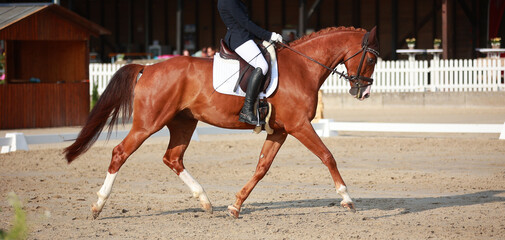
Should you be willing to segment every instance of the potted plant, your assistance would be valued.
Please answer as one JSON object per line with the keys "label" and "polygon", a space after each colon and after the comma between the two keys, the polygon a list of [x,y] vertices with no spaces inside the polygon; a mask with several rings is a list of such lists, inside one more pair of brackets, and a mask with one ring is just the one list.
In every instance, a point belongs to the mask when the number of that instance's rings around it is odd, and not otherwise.
{"label": "potted plant", "polygon": [[501,38],[499,37],[494,37],[496,38],[492,38],[491,41],[491,47],[494,48],[500,48],[501,42]]}
{"label": "potted plant", "polygon": [[441,39],[435,38],[433,43],[434,49],[439,49],[441,45]]}
{"label": "potted plant", "polygon": [[409,49],[414,49],[415,47],[416,39],[414,38],[407,38],[406,41],[407,45]]}

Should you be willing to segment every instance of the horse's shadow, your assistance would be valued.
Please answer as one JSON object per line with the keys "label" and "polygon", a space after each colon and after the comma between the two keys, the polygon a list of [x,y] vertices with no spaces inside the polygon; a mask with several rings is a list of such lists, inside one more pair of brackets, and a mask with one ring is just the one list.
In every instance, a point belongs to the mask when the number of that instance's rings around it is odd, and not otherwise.
{"label": "horse's shadow", "polygon": [[[501,202],[505,203],[505,197],[495,196],[505,192],[505,190],[490,190],[467,194],[438,197],[410,198],[358,198],[354,200],[357,207],[357,211],[378,210],[389,211],[399,209],[402,211],[395,213],[382,216],[375,218],[380,218],[394,216],[402,214],[416,213],[445,207],[464,206],[497,202]],[[241,214],[246,214],[257,211],[262,211],[270,209],[297,208],[305,208],[328,207],[339,206],[340,198],[328,198],[326,199],[313,199],[273,202],[250,203],[254,208],[244,210]]]}
{"label": "horse's shadow", "polygon": [[[374,218],[382,218],[405,214],[421,212],[446,207],[463,206],[499,202],[505,202],[505,197],[495,196],[505,192],[505,190],[490,190],[467,194],[438,197],[412,198],[359,198],[355,199],[358,211],[376,210],[391,211],[397,209],[402,211],[376,217]],[[332,207],[339,206],[340,199],[336,198],[328,198],[324,199],[312,199],[269,202],[258,202],[247,204],[241,212],[241,216],[260,211],[266,211],[274,209],[305,208],[311,208]],[[157,216],[188,213],[201,213],[204,211],[199,208],[187,208],[148,214],[144,214],[124,216],[115,216],[102,218],[102,219],[131,218],[146,216]],[[227,211],[227,206],[215,206],[214,211],[219,212],[223,212]],[[281,215],[291,215],[286,212]],[[294,216],[300,213],[293,213]],[[225,217],[223,216],[215,216],[218,217]],[[246,207],[248,205],[253,207]]]}

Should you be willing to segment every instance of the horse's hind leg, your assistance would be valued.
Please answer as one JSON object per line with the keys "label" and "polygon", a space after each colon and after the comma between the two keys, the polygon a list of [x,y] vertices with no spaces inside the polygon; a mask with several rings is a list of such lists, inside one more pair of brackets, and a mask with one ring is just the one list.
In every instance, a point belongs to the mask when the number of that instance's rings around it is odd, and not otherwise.
{"label": "horse's hind leg", "polygon": [[246,184],[236,195],[236,200],[234,204],[228,207],[228,211],[229,215],[235,218],[238,218],[240,211],[241,207],[243,203],[249,195],[258,182],[263,178],[269,169],[278,151],[284,142],[287,136],[286,132],[280,130],[276,130],[273,134],[267,136],[267,138],[262,148],[256,170],[253,176]]}
{"label": "horse's hind leg", "polygon": [[202,209],[208,212],[212,213],[212,206],[204,189],[189,173],[184,167],[183,160],[183,156],[190,142],[193,133],[196,127],[198,121],[193,119],[185,119],[177,117],[167,125],[170,131],[170,142],[166,152],[163,158],[163,162],[175,172],[190,189],[194,197],[199,199]]}
{"label": "horse's hind leg", "polygon": [[97,192],[98,198],[97,202],[92,205],[91,209],[94,219],[96,219],[102,210],[105,203],[111,192],[114,181],[116,177],[118,171],[128,158],[151,134],[155,132],[146,130],[145,128],[138,128],[132,127],[129,133],[123,141],[113,149],[111,162],[109,166],[106,178],[100,190]]}

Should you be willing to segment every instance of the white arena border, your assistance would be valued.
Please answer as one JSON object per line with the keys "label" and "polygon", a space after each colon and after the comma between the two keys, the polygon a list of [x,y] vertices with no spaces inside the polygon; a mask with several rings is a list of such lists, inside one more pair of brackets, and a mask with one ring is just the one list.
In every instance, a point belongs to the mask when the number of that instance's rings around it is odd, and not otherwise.
{"label": "white arena border", "polygon": [[[363,122],[335,122],[331,119],[322,119],[317,123],[312,124],[318,135],[324,137],[337,136],[339,131],[377,132],[392,132],[415,133],[500,133],[499,139],[505,140],[505,124],[453,124],[431,123],[385,123]],[[39,144],[58,143],[76,140],[78,133],[57,134],[29,135],[26,136],[22,133],[7,133],[5,138],[0,138],[1,153],[6,153],[21,150],[29,150],[28,145],[35,144]],[[250,133],[252,130],[240,130],[219,128],[210,126],[212,127],[197,127],[191,139],[199,142],[199,135],[233,134],[242,133]],[[110,139],[121,139],[125,138],[129,131],[116,131],[111,134]],[[150,137],[165,137],[169,136],[169,129],[163,128]],[[102,132],[97,140],[106,140],[107,132]]]}

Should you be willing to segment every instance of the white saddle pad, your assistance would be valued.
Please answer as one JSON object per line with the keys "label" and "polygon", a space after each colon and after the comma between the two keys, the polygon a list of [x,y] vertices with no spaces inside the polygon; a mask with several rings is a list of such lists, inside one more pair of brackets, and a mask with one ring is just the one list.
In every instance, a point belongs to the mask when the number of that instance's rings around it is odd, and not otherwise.
{"label": "white saddle pad", "polygon": [[[220,57],[219,53],[214,54],[213,67],[213,86],[216,91],[223,94],[238,96],[245,96],[245,94],[239,86],[234,92],[239,76],[240,64],[238,60],[224,59]],[[266,93],[261,92],[259,96],[261,98],[268,98],[276,89],[278,85],[278,72],[276,55],[274,46],[269,43],[265,41],[262,44],[266,47],[270,54],[271,58],[271,64],[270,68],[271,74],[271,78],[270,83],[266,90]]]}

